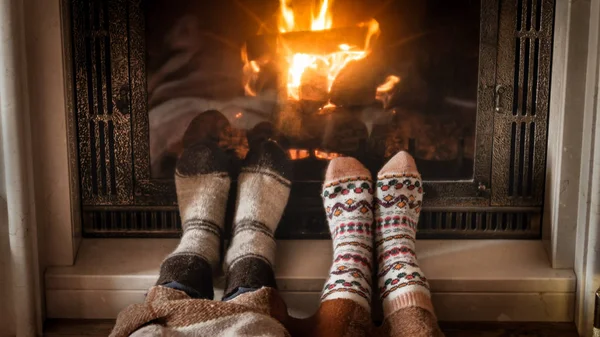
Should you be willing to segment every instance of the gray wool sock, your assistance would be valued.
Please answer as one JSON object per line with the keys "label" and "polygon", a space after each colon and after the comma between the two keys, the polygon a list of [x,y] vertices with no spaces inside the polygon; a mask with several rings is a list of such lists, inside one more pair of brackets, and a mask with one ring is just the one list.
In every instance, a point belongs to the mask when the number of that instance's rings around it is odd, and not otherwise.
{"label": "gray wool sock", "polygon": [[238,194],[232,232],[233,238],[230,246],[226,254],[224,269],[226,273],[227,281],[224,297],[228,297],[240,287],[251,288],[259,288],[264,286],[275,287],[273,270],[275,251],[275,244],[274,233],[279,223],[288,200],[291,185],[290,178],[291,165],[287,153],[276,143],[272,141],[263,141],[250,151],[244,163],[238,179]]}
{"label": "gray wool sock", "polygon": [[180,242],[176,249],[165,259],[161,265],[160,275],[157,284],[162,285],[172,282],[176,282],[195,289],[203,298],[213,298],[212,270],[217,268],[220,258],[220,246],[223,229],[226,206],[231,180],[229,172],[229,159],[221,149],[214,143],[198,143],[185,149],[177,162],[175,178],[179,208],[182,221],[183,234]]}

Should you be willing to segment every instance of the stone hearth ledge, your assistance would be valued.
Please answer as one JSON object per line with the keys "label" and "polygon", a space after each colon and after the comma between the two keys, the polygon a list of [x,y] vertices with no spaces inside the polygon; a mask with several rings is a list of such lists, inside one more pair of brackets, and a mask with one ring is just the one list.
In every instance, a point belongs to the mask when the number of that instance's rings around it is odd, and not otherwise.
{"label": "stone hearth ledge", "polygon": [[[552,269],[541,241],[498,240],[421,240],[416,244],[420,264],[429,280],[438,317],[444,321],[573,321],[576,281],[574,272],[569,269]],[[52,267],[46,271],[45,280],[47,316],[51,318],[76,318],[87,319],[114,318],[121,309],[132,303],[141,302],[147,289],[157,280],[159,263],[177,244],[177,239],[83,239],[75,264],[67,267]],[[275,275],[279,287],[292,315],[299,317],[309,317],[318,307],[320,293],[331,263],[332,248],[329,240],[279,240]],[[219,275],[215,283],[216,300],[222,296],[223,277]]]}

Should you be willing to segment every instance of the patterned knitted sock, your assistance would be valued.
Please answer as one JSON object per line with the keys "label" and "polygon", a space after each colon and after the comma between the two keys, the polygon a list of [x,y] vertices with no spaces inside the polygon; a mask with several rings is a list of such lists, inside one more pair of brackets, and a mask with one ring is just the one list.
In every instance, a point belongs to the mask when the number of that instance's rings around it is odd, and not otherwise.
{"label": "patterned knitted sock", "polygon": [[226,206],[230,185],[229,160],[223,151],[214,143],[197,143],[186,148],[178,160],[176,168],[175,180],[180,214],[182,221],[183,234],[179,246],[161,263],[160,274],[157,285],[171,285],[187,292],[191,287],[194,297],[213,299],[212,269],[217,268],[220,258],[220,245]]}
{"label": "patterned knitted sock", "polygon": [[332,159],[327,170],[322,195],[333,243],[333,263],[320,302],[341,298],[350,299],[370,311],[372,256],[373,252],[372,229],[373,220],[372,207],[373,192],[370,172],[356,159],[348,157]]}
{"label": "patterned knitted sock", "polygon": [[250,150],[245,160],[238,179],[238,191],[232,231],[233,237],[225,259],[226,287],[223,298],[229,299],[231,295],[241,288],[257,289],[263,287],[276,287],[273,269],[276,248],[274,234],[287,204],[291,185],[290,179],[291,165],[287,154],[275,141],[263,141]]}
{"label": "patterned knitted sock", "polygon": [[383,306],[384,318],[399,310],[408,307],[420,307],[433,313],[428,283],[417,263],[415,252],[415,242],[418,219],[422,204],[423,191],[421,178],[418,172],[413,158],[406,152],[399,152],[379,171],[375,194],[375,217],[376,221],[375,236],[379,270],[378,277],[378,284]]}

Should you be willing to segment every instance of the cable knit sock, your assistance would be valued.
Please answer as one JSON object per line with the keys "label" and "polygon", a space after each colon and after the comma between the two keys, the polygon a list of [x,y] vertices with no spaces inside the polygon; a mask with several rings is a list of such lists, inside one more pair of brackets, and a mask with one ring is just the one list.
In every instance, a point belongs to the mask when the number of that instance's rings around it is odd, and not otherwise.
{"label": "cable knit sock", "polygon": [[379,171],[375,194],[375,212],[376,226],[375,230],[376,246],[379,270],[378,279],[378,284],[383,305],[384,318],[401,309],[409,307],[420,307],[434,313],[427,281],[418,265],[415,253],[415,240],[423,193],[421,177],[417,170],[414,160],[407,152],[399,152]]}
{"label": "cable knit sock", "polygon": [[178,160],[176,168],[175,180],[180,214],[182,221],[183,234],[180,242],[176,249],[161,264],[160,275],[156,285],[166,285],[186,291],[191,297],[213,299],[212,269],[217,268],[220,258],[220,249],[221,235],[223,230],[226,205],[231,181],[229,173],[229,160],[223,151],[218,148],[216,144],[210,143],[198,143],[185,149]]}
{"label": "cable knit sock", "polygon": [[291,184],[290,179],[291,165],[287,153],[276,143],[272,141],[263,141],[250,150],[238,178],[238,189],[231,244],[227,252],[224,267],[227,279],[224,298],[229,299],[241,289],[257,289],[263,287],[276,287],[273,269],[276,248],[274,233],[279,223],[288,200]]}
{"label": "cable knit sock", "polygon": [[372,209],[373,190],[370,172],[356,159],[347,157],[333,159],[330,163],[326,175],[322,195],[333,243],[333,263],[320,302],[341,298],[350,299],[370,311],[372,255],[373,250],[372,231],[373,218]]}

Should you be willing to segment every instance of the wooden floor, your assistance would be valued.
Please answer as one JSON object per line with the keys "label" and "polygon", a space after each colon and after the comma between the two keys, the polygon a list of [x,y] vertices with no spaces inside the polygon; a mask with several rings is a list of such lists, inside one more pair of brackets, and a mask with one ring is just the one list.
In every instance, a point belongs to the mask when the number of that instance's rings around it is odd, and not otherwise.
{"label": "wooden floor", "polygon": [[[573,323],[500,323],[496,322],[490,323],[456,323],[458,322],[446,323],[442,322],[440,324],[447,337],[577,337],[576,329]],[[46,324],[44,336],[48,337],[71,336],[94,337],[104,337],[109,336],[114,320],[49,320]]]}

